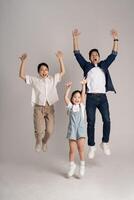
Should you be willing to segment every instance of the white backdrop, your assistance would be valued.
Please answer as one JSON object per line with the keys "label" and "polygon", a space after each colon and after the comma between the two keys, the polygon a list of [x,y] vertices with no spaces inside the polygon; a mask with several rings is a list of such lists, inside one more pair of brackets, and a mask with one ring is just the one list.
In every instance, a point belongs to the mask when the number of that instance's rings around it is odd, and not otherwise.
{"label": "white backdrop", "polygon": [[[13,199],[27,199],[38,200],[44,196],[50,200],[59,199],[63,192],[65,199],[71,194],[74,182],[70,182],[58,178],[59,163],[68,162],[68,147],[66,137],[67,119],[65,107],[63,98],[64,94],[64,83],[69,80],[73,81],[73,89],[80,88],[80,81],[82,77],[82,72],[73,55],[72,48],[72,37],[71,33],[74,28],[78,28],[81,32],[80,41],[80,48],[83,55],[88,59],[88,51],[92,48],[99,48],[102,60],[112,51],[112,38],[109,31],[114,27],[119,33],[119,53],[117,58],[110,68],[112,78],[117,94],[108,93],[112,125],[111,132],[111,141],[112,155],[108,163],[101,155],[94,163],[89,163],[87,173],[87,183],[82,185],[77,182],[76,185],[79,191],[73,191],[75,195],[69,200],[77,199],[82,186],[86,198],[91,196],[95,199],[120,200],[119,195],[122,200],[132,200],[134,196],[132,191],[133,183],[133,166],[134,160],[133,156],[134,148],[133,142],[134,138],[133,131],[134,94],[133,90],[134,80],[133,76],[134,72],[133,62],[134,28],[133,24],[134,14],[134,0],[102,0],[98,1],[84,0],[52,0],[0,0],[0,82],[0,151],[1,177],[3,177],[1,187],[4,194],[2,200]],[[28,55],[28,59],[26,69],[27,74],[33,75],[37,75],[37,66],[40,62],[44,62],[48,63],[52,75],[59,70],[59,68],[55,54],[58,49],[64,52],[64,61],[66,69],[66,73],[62,81],[58,86],[60,101],[55,104],[56,118],[55,130],[49,144],[48,151],[46,154],[38,154],[34,152],[34,143],[35,143],[32,117],[31,96],[31,89],[22,81],[18,78],[19,64],[18,57],[25,51]],[[98,148],[102,135],[102,121],[99,113],[97,111],[96,130],[96,142]],[[37,186],[32,184],[33,190],[29,194],[29,199],[27,191],[22,190],[27,187],[31,190],[31,184],[29,180],[37,182]],[[48,184],[45,189],[38,185],[41,180],[44,185],[44,177],[51,186],[51,191]],[[23,167],[22,163],[29,163],[32,168]],[[19,165],[19,169],[10,166],[11,163]],[[109,193],[103,192],[103,189],[111,190],[111,199]],[[53,183],[54,177],[57,182],[57,188]],[[31,176],[25,183],[25,178],[29,176],[31,171]],[[83,193],[79,194],[80,199],[84,198]],[[90,184],[90,192],[87,185]],[[99,173],[103,174],[101,178]],[[46,174],[42,177],[42,173]],[[39,194],[40,198],[36,198]],[[5,166],[4,163],[9,163]],[[36,193],[36,188],[39,193]],[[17,195],[16,191],[20,192]],[[96,191],[95,196],[93,191]]]}
{"label": "white backdrop", "polygon": [[[72,48],[72,37],[71,33],[74,28],[78,28],[81,32],[80,41],[80,48],[83,55],[88,59],[88,51],[92,48],[98,48],[100,51],[102,60],[112,51],[112,38],[109,31],[114,27],[119,33],[119,53],[117,58],[110,68],[112,78],[117,94],[108,93],[112,125],[111,132],[111,144],[112,152],[119,155],[120,157],[133,159],[134,146],[133,143],[134,138],[133,131],[133,115],[134,111],[133,107],[134,98],[134,94],[133,90],[134,80],[133,76],[134,72],[133,62],[134,28],[133,24],[134,14],[134,0],[102,0],[98,1],[84,0],[54,0],[56,1],[48,0],[0,0],[0,64],[0,154],[0,163],[8,162],[15,163],[21,162],[26,163],[31,163],[35,162],[43,163],[45,158],[51,162],[55,158],[63,159],[67,161],[68,157],[67,152],[68,147],[66,137],[67,119],[63,97],[64,95],[64,83],[69,80],[73,81],[73,89],[80,88],[80,81],[83,75],[81,70],[73,55]],[[34,151],[34,134],[32,116],[32,109],[30,101],[31,97],[31,89],[22,81],[18,78],[19,64],[18,57],[25,51],[28,55],[28,59],[26,69],[27,74],[36,75],[37,65],[41,62],[47,62],[50,68],[50,74],[53,74],[59,70],[59,68],[55,54],[57,50],[63,50],[66,73],[62,81],[58,86],[60,101],[55,104],[56,118],[55,130],[49,145],[48,153],[44,154],[36,154]],[[100,143],[102,134],[102,122],[99,113],[97,113],[96,130],[96,139],[97,145]]]}

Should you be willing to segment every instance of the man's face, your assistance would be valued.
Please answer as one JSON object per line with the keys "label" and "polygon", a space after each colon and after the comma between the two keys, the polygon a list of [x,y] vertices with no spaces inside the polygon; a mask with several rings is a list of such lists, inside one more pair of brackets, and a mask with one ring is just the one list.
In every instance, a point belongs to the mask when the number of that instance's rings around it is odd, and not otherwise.
{"label": "man's face", "polygon": [[91,53],[91,57],[89,58],[92,63],[94,64],[98,64],[100,60],[100,57],[96,51],[94,51]]}
{"label": "man's face", "polygon": [[48,76],[48,72],[49,72],[47,67],[43,65],[42,65],[39,70],[39,75],[43,78]]}

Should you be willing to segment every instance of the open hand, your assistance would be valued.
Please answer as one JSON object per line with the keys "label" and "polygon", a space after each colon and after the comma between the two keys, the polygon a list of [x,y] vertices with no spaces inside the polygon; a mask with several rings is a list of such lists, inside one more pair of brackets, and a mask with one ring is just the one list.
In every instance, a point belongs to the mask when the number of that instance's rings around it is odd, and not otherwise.
{"label": "open hand", "polygon": [[68,82],[64,85],[68,88],[70,88],[72,86],[72,82],[70,81]]}
{"label": "open hand", "polygon": [[74,29],[72,32],[73,37],[76,37],[80,35],[80,33],[78,29]]}
{"label": "open hand", "polygon": [[118,39],[118,32],[114,29],[111,30],[111,34],[113,37],[113,39]]}
{"label": "open hand", "polygon": [[59,58],[63,58],[63,54],[62,51],[57,51],[57,52],[56,54],[57,58],[61,59]]}

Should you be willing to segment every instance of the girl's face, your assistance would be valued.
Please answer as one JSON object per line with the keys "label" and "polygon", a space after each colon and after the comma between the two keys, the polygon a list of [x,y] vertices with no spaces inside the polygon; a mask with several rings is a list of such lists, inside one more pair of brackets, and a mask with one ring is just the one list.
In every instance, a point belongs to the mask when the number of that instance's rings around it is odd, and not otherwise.
{"label": "girl's face", "polygon": [[49,71],[47,67],[42,65],[39,70],[39,75],[43,78],[48,76],[48,73]]}
{"label": "girl's face", "polygon": [[77,92],[73,95],[72,99],[72,103],[75,105],[77,105],[81,103],[81,94],[78,92]]}

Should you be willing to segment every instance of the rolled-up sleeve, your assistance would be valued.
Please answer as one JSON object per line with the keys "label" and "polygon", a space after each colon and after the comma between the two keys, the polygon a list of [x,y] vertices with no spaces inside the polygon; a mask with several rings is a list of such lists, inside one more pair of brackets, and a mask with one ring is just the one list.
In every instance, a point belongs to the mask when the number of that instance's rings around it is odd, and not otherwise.
{"label": "rolled-up sleeve", "polygon": [[61,77],[60,73],[56,73],[54,76],[54,81],[56,86],[57,84],[57,83],[61,81]]}
{"label": "rolled-up sleeve", "polygon": [[31,85],[33,84],[33,81],[34,77],[27,75],[26,76],[26,84]]}
{"label": "rolled-up sleeve", "polygon": [[117,55],[118,53],[118,52],[113,50],[112,53],[113,55]]}

